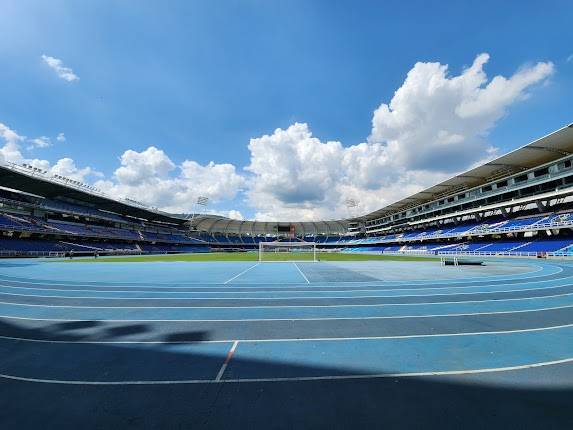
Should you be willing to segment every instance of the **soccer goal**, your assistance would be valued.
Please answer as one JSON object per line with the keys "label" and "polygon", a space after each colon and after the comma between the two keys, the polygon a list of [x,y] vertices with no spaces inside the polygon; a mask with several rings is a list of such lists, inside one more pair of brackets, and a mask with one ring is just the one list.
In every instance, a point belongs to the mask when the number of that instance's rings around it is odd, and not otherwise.
{"label": "soccer goal", "polygon": [[275,262],[279,261],[302,262],[309,261],[314,262],[318,261],[316,247],[316,243],[312,242],[259,242],[259,262]]}

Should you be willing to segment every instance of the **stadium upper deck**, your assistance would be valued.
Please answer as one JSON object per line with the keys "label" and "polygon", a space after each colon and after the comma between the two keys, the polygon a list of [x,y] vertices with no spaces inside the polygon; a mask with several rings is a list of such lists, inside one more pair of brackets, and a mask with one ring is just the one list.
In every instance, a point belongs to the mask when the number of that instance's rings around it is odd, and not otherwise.
{"label": "stadium upper deck", "polygon": [[398,227],[419,226],[431,223],[439,223],[453,220],[458,222],[470,219],[479,221],[485,217],[494,214],[508,216],[518,211],[534,206],[541,212],[547,211],[556,204],[563,204],[573,193],[573,171],[572,166],[573,156],[573,123],[552,133],[500,157],[371,213],[350,221],[350,230],[356,232],[376,233],[391,230]]}
{"label": "stadium upper deck", "polygon": [[564,204],[573,193],[573,171],[571,167],[573,159],[573,123],[500,157],[373,212],[353,219],[301,223],[297,222],[271,223],[232,220],[208,215],[196,217],[192,224],[197,230],[212,233],[235,234],[275,234],[278,226],[294,225],[297,235],[318,234],[330,235],[348,232],[355,234],[378,234],[406,228],[419,228],[429,225],[437,225],[470,221],[481,221],[492,216],[510,217],[528,214],[525,210],[533,208],[538,214],[564,208]]}
{"label": "stadium upper deck", "polygon": [[[0,229],[42,236],[74,234],[93,239],[106,239],[190,244],[185,234],[192,230],[201,243],[210,243],[246,245],[253,244],[267,236],[279,236],[294,231],[297,236],[340,245],[351,240],[340,240],[340,236],[379,238],[379,243],[412,241],[431,238],[440,239],[464,235],[477,235],[514,233],[515,231],[573,227],[573,217],[551,217],[554,213],[573,212],[573,186],[573,123],[505,155],[376,211],[354,219],[310,222],[265,222],[236,220],[214,215],[199,215],[192,217],[167,213],[144,205],[133,200],[113,198],[90,186],[28,166],[9,164],[0,165],[0,186],[6,189],[0,193],[2,212],[25,218],[8,218],[0,223]],[[519,228],[501,227],[500,221],[528,217],[534,221],[517,223]],[[326,236],[336,236],[337,240],[326,240]],[[553,220],[559,224],[547,224],[547,220]],[[546,221],[537,221],[535,215]]]}

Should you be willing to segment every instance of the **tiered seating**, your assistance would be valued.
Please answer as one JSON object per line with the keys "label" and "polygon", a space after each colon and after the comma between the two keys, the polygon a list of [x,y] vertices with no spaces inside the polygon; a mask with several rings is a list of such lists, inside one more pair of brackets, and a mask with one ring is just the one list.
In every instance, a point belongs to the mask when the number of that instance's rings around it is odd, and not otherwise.
{"label": "tiered seating", "polygon": [[486,252],[508,252],[520,247],[528,242],[520,241],[522,242],[516,241],[501,241],[492,243],[487,247]]}
{"label": "tiered seating", "polygon": [[555,252],[559,255],[564,256],[573,256],[573,243],[563,248],[553,252]]}
{"label": "tiered seating", "polygon": [[552,224],[569,223],[573,221],[573,213],[567,213],[563,214],[556,214],[548,216],[537,222],[536,225],[540,227],[543,226],[551,225]]}
{"label": "tiered seating", "polygon": [[205,246],[191,246],[171,244],[143,244],[139,246],[144,252],[153,253],[179,253],[186,252],[184,253],[205,252],[209,252],[209,247]]}
{"label": "tiered seating", "polygon": [[[436,244],[383,247],[376,247],[371,250],[380,250],[388,252],[428,251],[436,253],[441,252],[472,253],[504,253],[527,254],[533,254],[543,252],[569,252],[573,253],[573,239],[539,239],[528,242],[526,241],[506,241],[484,242],[474,242],[455,244]],[[364,248],[353,248],[356,249],[369,249],[370,247]]]}
{"label": "tiered seating", "polygon": [[539,221],[546,217],[538,216],[540,217],[533,217],[522,219],[509,220],[499,227],[499,229],[510,230],[528,227],[530,227]]}
{"label": "tiered seating", "polygon": [[2,238],[0,241],[0,251],[22,253],[38,253],[61,252],[73,251],[76,252],[89,252],[110,250],[119,251],[139,251],[136,245],[117,242],[93,242],[89,241],[81,242],[73,242],[52,240],[40,239],[14,239]]}
{"label": "tiered seating", "polygon": [[0,239],[0,250],[25,253],[30,252],[58,252],[65,251],[64,247],[56,241],[27,239]]}
{"label": "tiered seating", "polygon": [[469,223],[471,224],[467,224],[454,227],[443,231],[444,236],[445,235],[461,235],[469,232],[478,226],[478,224],[474,223]]}
{"label": "tiered seating", "polygon": [[570,246],[572,242],[571,240],[536,240],[538,241],[531,242],[526,245],[519,248],[518,251],[521,252],[554,252],[559,251],[566,248]]}
{"label": "tiered seating", "polygon": [[9,230],[32,231],[43,232],[47,230],[43,224],[40,219],[32,217],[18,216],[10,215],[6,214],[2,214],[0,217],[0,229]]}

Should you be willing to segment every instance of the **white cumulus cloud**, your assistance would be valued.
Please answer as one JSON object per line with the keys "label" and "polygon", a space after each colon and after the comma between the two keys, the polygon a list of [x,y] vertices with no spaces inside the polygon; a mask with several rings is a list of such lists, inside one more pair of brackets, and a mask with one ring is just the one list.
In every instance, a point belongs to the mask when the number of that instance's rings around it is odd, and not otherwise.
{"label": "white cumulus cloud", "polygon": [[84,182],[84,183],[88,182],[90,177],[99,177],[103,176],[101,173],[88,166],[89,167],[83,167],[81,168],[77,167],[74,160],[70,158],[63,158],[58,160],[55,164],[48,169],[51,174],[63,176],[77,181]]}
{"label": "white cumulus cloud", "polygon": [[261,219],[316,219],[346,216],[350,214],[344,203],[347,198],[359,200],[358,212],[362,213],[376,209],[429,186],[471,166],[495,157],[498,151],[487,142],[486,135],[512,104],[527,97],[530,86],[545,81],[553,72],[553,63],[540,63],[522,68],[509,77],[495,76],[489,81],[483,67],[490,58],[486,53],[477,56],[473,64],[458,75],[451,75],[446,64],[417,62],[388,104],[382,103],[373,114],[371,131],[366,143],[345,147],[339,142],[323,142],[313,136],[308,124],[294,124],[285,130],[278,129],[272,134],[250,140],[251,163],[245,169],[253,174],[249,180],[248,201],[258,211],[257,217]]}
{"label": "white cumulus cloud", "polygon": [[[245,169],[253,174],[248,181],[247,195],[249,204],[257,210],[256,218],[262,220],[315,220],[349,216],[376,209],[398,198],[404,193],[411,193],[418,190],[417,182],[421,180],[432,181],[442,179],[443,175],[428,173],[397,174],[384,146],[378,143],[364,143],[344,148],[340,142],[323,142],[313,136],[307,124],[296,123],[284,130],[278,128],[273,134],[251,139],[249,146],[251,153],[251,164]],[[358,207],[351,211],[344,206],[347,198],[358,199]]]}
{"label": "white cumulus cloud", "polygon": [[244,184],[244,178],[236,172],[235,166],[228,164],[217,164],[212,162],[202,165],[194,161],[187,160],[178,165],[171,160],[162,150],[152,146],[141,152],[130,150],[124,152],[120,159],[121,166],[116,169],[112,178],[96,182],[96,186],[118,197],[129,197],[150,205],[174,212],[189,212],[193,210],[195,202],[198,196],[207,196],[215,203],[222,200],[233,199]]}
{"label": "white cumulus cloud", "polygon": [[58,77],[68,82],[72,82],[80,79],[73,71],[71,68],[64,65],[62,60],[60,59],[43,54],[41,57],[45,64],[47,64],[51,69],[55,71]]}
{"label": "white cumulus cloud", "polygon": [[522,68],[510,77],[496,76],[489,81],[483,68],[490,57],[486,53],[477,56],[473,64],[459,75],[450,77],[447,65],[436,63],[417,63],[409,72],[403,84],[395,93],[389,104],[382,103],[374,113],[371,134],[367,140],[371,143],[383,143],[389,159],[402,168],[438,171],[458,171],[476,161],[493,156],[495,152],[485,138],[487,133],[504,114],[509,106],[527,95],[526,91],[530,86],[546,79],[553,71],[552,63],[539,63],[535,66]]}
{"label": "white cumulus cloud", "polygon": [[120,157],[121,165],[115,172],[115,176],[120,184],[130,186],[139,186],[147,183],[166,178],[170,171],[174,169],[175,165],[163,151],[152,146],[141,152],[137,152],[133,150],[128,150]]}
{"label": "white cumulus cloud", "polygon": [[[21,144],[27,141],[26,137],[19,134],[4,124],[0,123],[0,153],[0,162],[9,162],[17,164],[25,163],[46,171],[51,175],[58,174],[82,182],[87,182],[93,176],[99,177],[102,174],[90,167],[78,168],[73,160],[69,158],[62,158],[52,165],[48,160],[26,158],[21,151]],[[41,146],[43,143],[42,138],[38,138]],[[38,139],[34,139],[33,142]]]}
{"label": "white cumulus cloud", "polygon": [[45,136],[40,136],[40,137],[28,140],[31,144],[28,148],[28,149],[41,148],[47,148],[51,146],[52,146],[52,144],[51,139]]}
{"label": "white cumulus cloud", "polygon": [[[142,151],[127,150],[119,158],[119,165],[111,176],[97,180],[95,185],[116,197],[128,197],[165,210],[179,213],[191,211],[198,196],[208,196],[215,210],[219,202],[242,198],[260,220],[309,220],[330,219],[358,215],[375,210],[447,178],[452,175],[496,156],[499,150],[487,142],[488,133],[512,105],[528,97],[533,86],[545,82],[554,70],[553,63],[545,62],[524,66],[510,76],[487,77],[484,68],[490,58],[487,54],[479,54],[471,65],[457,74],[451,74],[448,65],[432,62],[420,62],[415,64],[389,102],[381,103],[373,113],[371,130],[365,130],[365,142],[347,147],[339,141],[323,141],[314,135],[307,123],[296,123],[284,129],[279,128],[270,134],[252,138],[249,143],[250,163],[241,171],[233,164],[209,162],[205,165],[189,159],[176,164],[162,149],[152,146]],[[61,175],[84,181],[102,175],[90,167],[78,168],[72,159],[64,158],[52,165],[46,160],[28,160],[21,154],[20,145],[27,139],[0,123],[0,159],[18,163],[25,162]],[[46,62],[69,76],[70,81],[78,78],[56,58],[43,56]],[[240,212],[225,210],[218,213],[237,218],[244,218]],[[349,210],[344,203],[350,198],[358,201],[358,206]],[[35,141],[37,148],[50,143],[49,139]],[[61,132],[56,139],[59,143],[66,140]]]}
{"label": "white cumulus cloud", "polygon": [[0,149],[0,161],[4,162],[21,163],[24,158],[20,151],[20,142],[24,141],[25,137],[20,135],[15,131],[11,129],[3,123],[0,123],[0,136],[2,139],[3,146]]}

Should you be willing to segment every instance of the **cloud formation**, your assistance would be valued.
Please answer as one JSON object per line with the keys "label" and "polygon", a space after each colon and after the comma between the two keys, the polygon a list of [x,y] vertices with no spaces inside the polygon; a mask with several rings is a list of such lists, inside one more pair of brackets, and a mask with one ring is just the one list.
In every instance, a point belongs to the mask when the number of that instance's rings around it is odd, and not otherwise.
{"label": "cloud formation", "polygon": [[[95,185],[116,197],[128,197],[165,210],[179,213],[192,211],[198,195],[208,196],[216,208],[219,202],[242,198],[260,220],[307,220],[330,219],[357,215],[375,210],[496,156],[499,150],[488,143],[487,135],[510,106],[528,97],[532,87],[547,80],[555,70],[552,63],[544,62],[522,67],[509,77],[498,76],[488,79],[484,67],[489,59],[489,54],[479,54],[471,65],[457,74],[451,74],[447,65],[434,62],[416,63],[388,103],[383,103],[373,112],[371,129],[362,143],[348,147],[337,141],[321,141],[306,123],[295,123],[284,129],[277,128],[273,133],[252,138],[248,144],[250,163],[241,170],[231,164],[208,163],[204,165],[193,160],[173,161],[162,149],[152,146],[142,151],[127,150],[119,158],[120,164],[110,177],[97,179]],[[46,160],[25,160],[19,147],[26,138],[0,123],[0,136],[5,144],[0,149],[0,159],[19,163],[25,161],[49,171],[83,181],[98,175],[91,167],[79,168],[70,158],[64,158],[52,165]],[[358,200],[358,207],[350,209],[344,204],[348,198]],[[242,214],[234,210],[219,213],[242,218]],[[57,60],[56,65],[75,76]],[[55,140],[66,141],[62,132]]]}
{"label": "cloud formation", "polygon": [[32,144],[27,148],[29,149],[42,148],[47,148],[51,146],[52,146],[52,144],[51,139],[45,136],[42,136],[37,138],[31,139],[28,141]]}
{"label": "cloud formation", "polygon": [[121,166],[115,170],[112,178],[95,182],[97,187],[115,196],[132,198],[152,206],[159,207],[165,210],[179,213],[192,211],[198,196],[207,196],[214,203],[235,198],[244,184],[244,178],[236,172],[235,166],[228,164],[218,164],[211,162],[206,165],[202,165],[194,161],[186,160],[179,165],[175,163],[161,150],[152,146],[141,152],[130,150],[124,152],[120,158]]}
{"label": "cloud formation", "polygon": [[63,158],[59,160],[53,165],[47,160],[33,158],[35,159],[26,158],[22,153],[21,146],[25,141],[32,142],[39,139],[42,145],[45,139],[50,140],[44,137],[30,140],[14,131],[4,124],[0,123],[0,154],[0,163],[8,162],[10,163],[21,164],[25,163],[46,171],[51,175],[58,174],[82,182],[89,182],[92,177],[100,177],[101,173],[89,167],[78,168],[73,160],[69,158]]}
{"label": "cloud formation", "polygon": [[487,142],[486,135],[512,104],[527,97],[529,87],[547,79],[553,72],[553,63],[541,63],[520,69],[510,77],[496,76],[489,81],[483,67],[490,58],[486,53],[477,56],[473,64],[458,75],[450,75],[447,64],[417,62],[389,103],[383,103],[374,111],[371,131],[366,143],[345,147],[339,142],[323,142],[313,136],[308,124],[295,124],[284,130],[278,129],[272,134],[250,140],[251,163],[246,169],[254,175],[249,180],[248,198],[251,205],[258,210],[257,216],[262,219],[292,218],[320,219],[351,215],[343,204],[348,197],[359,200],[358,213],[374,210],[431,185],[452,175],[496,156],[498,151]]}
{"label": "cloud formation", "polygon": [[382,143],[392,164],[406,169],[452,172],[461,170],[483,158],[489,158],[495,154],[495,148],[491,148],[485,138],[488,132],[505,113],[509,106],[527,96],[526,90],[531,86],[547,78],[553,71],[552,63],[539,63],[535,66],[523,68],[510,77],[496,76],[489,81],[483,69],[490,55],[482,54],[477,56],[472,65],[457,76],[449,76],[448,66],[437,63],[417,63],[409,72],[403,84],[395,93],[389,104],[382,103],[374,113],[372,121],[372,131],[368,139],[368,143]]}
{"label": "cloud formation", "polygon": [[68,82],[76,81],[80,79],[73,71],[72,69],[64,65],[60,59],[43,54],[41,57],[45,64],[47,64],[51,69],[55,71],[58,77]]}

